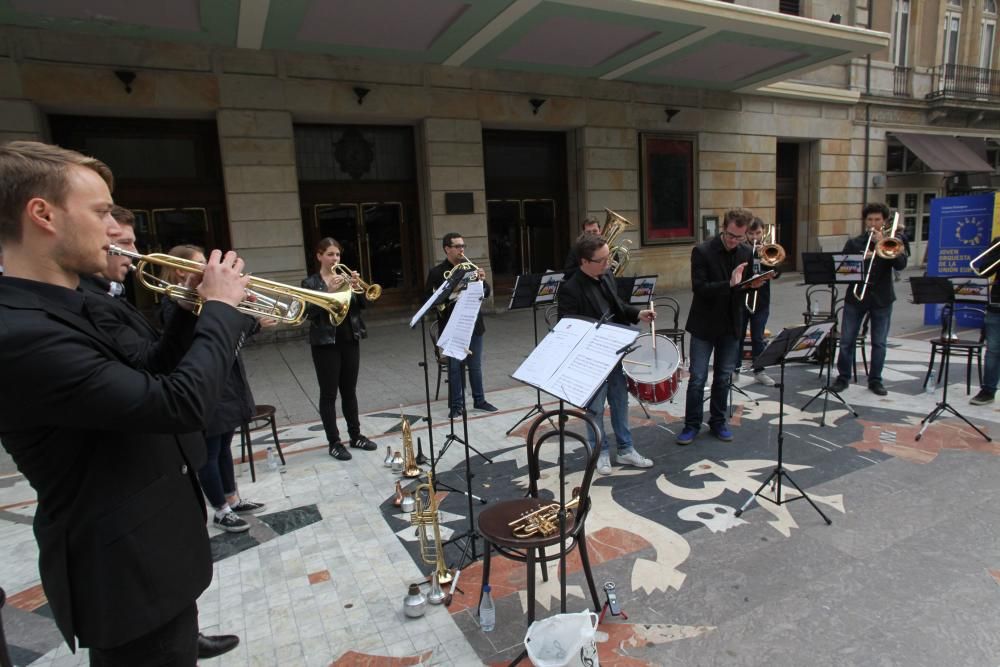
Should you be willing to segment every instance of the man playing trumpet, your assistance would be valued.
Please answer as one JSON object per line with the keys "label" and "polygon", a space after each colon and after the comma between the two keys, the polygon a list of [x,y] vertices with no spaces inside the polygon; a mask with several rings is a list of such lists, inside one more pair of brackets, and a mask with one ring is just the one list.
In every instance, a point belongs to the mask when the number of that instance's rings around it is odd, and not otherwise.
{"label": "man playing trumpet", "polygon": [[831,387],[834,392],[840,393],[847,389],[854,364],[857,339],[865,316],[869,318],[872,353],[868,381],[870,391],[884,397],[887,393],[882,381],[882,372],[886,355],[887,340],[895,294],[893,284],[893,269],[902,270],[907,265],[908,244],[902,240],[906,252],[898,252],[893,259],[884,258],[878,251],[880,243],[890,237],[883,231],[890,216],[890,209],[882,203],[869,203],[862,210],[865,232],[846,241],[843,250],[845,254],[864,254],[863,267],[866,278],[866,286],[848,291],[844,302],[839,354],[837,361],[838,377]]}

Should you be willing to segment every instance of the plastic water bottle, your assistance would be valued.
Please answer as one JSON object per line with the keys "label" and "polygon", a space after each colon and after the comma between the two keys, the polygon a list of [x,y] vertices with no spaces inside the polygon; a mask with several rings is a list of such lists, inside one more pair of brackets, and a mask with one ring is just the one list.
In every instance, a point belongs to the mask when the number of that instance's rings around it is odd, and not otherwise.
{"label": "plastic water bottle", "polygon": [[925,387],[925,393],[929,396],[934,395],[936,387],[933,381],[928,380],[928,381]]}
{"label": "plastic water bottle", "polygon": [[479,606],[479,621],[482,632],[490,632],[494,630],[495,626],[495,609],[494,602],[491,595],[491,588],[488,584],[483,586],[483,596]]}
{"label": "plastic water bottle", "polygon": [[278,468],[278,462],[273,446],[268,446],[266,450],[266,461],[267,469],[271,471],[276,471]]}

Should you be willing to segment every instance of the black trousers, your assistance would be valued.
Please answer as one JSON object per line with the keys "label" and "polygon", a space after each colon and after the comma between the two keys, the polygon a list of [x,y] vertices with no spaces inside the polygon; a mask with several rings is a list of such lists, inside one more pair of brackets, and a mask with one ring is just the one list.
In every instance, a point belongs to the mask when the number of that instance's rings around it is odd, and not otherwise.
{"label": "black trousers", "polygon": [[321,418],[329,444],[333,445],[341,440],[337,422],[336,402],[339,391],[344,419],[347,423],[350,438],[354,439],[361,435],[356,387],[359,373],[360,361],[360,343],[356,341],[347,341],[339,341],[334,345],[312,346],[312,355],[320,388],[319,409]]}
{"label": "black trousers", "polygon": [[192,602],[190,606],[173,619],[161,627],[126,644],[112,648],[90,648],[90,665],[101,667],[194,667],[197,663],[198,616],[196,603]]}

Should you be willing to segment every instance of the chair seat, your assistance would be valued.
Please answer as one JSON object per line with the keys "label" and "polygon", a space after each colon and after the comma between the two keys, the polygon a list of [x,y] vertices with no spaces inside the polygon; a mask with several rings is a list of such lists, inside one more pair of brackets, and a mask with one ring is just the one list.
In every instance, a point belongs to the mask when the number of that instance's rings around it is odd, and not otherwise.
{"label": "chair seat", "polygon": [[[538,535],[526,538],[515,537],[509,524],[521,516],[557,501],[535,498],[522,498],[495,503],[483,510],[478,517],[479,530],[485,539],[496,545],[512,549],[532,549],[560,543],[560,536],[558,531],[548,537]],[[570,535],[575,528],[576,512],[574,511],[571,517],[567,517],[566,534]]]}
{"label": "chair seat", "polygon": [[255,408],[254,414],[250,419],[250,421],[257,421],[273,419],[276,413],[276,409],[275,406],[264,404],[254,406]]}
{"label": "chair seat", "polygon": [[951,350],[976,350],[984,347],[984,343],[976,341],[953,340],[949,341],[940,339],[936,340],[932,340],[931,342],[933,346],[942,348],[948,344]]}

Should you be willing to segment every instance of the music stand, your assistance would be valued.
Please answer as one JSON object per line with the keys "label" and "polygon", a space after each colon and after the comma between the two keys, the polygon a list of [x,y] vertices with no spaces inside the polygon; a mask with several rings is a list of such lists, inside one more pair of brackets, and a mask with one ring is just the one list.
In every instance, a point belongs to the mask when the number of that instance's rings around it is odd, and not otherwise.
{"label": "music stand", "polygon": [[[775,337],[758,357],[758,363],[764,367],[780,365],[780,379],[776,386],[779,388],[779,420],[777,440],[778,448],[777,465],[760,486],[735,513],[738,518],[757,496],[779,506],[804,497],[829,526],[832,522],[806,493],[791,477],[783,465],[783,423],[786,357],[797,348],[796,347],[802,337],[811,326],[801,326],[784,329]],[[782,500],[782,478],[791,484],[801,495]],[[762,494],[763,489],[774,479],[775,499]]]}
{"label": "music stand", "polygon": [[[534,339],[534,347],[538,344],[537,308],[541,298],[545,300],[540,303],[549,303],[555,300],[555,291],[542,295],[538,294],[542,283],[543,274],[523,274],[517,276],[509,305],[507,310],[516,310],[530,307],[532,311],[532,318]],[[536,402],[505,434],[509,436],[519,425],[533,416],[543,412],[541,401],[541,392],[536,386]],[[561,274],[549,274],[554,277]]]}
{"label": "music stand", "polygon": [[921,421],[921,427],[915,437],[916,442],[920,440],[925,430],[946,411],[959,418],[985,438],[987,442],[992,442],[990,437],[949,404],[947,397],[948,393],[952,324],[955,299],[954,286],[948,278],[940,277],[915,277],[910,279],[914,304],[946,304],[941,317],[948,317],[947,330],[941,342],[943,353],[943,386],[942,399]]}
{"label": "music stand", "polygon": [[838,322],[836,316],[829,321],[832,325],[828,339],[828,352],[825,359],[821,360],[819,376],[822,380],[825,371],[827,381],[825,385],[812,397],[804,404],[801,410],[805,411],[811,403],[823,396],[823,410],[821,416],[820,426],[824,427],[828,407],[829,395],[833,396],[845,406],[856,419],[859,415],[852,405],[845,400],[841,394],[833,389],[831,380],[834,360],[838,351],[834,344],[838,337]]}

